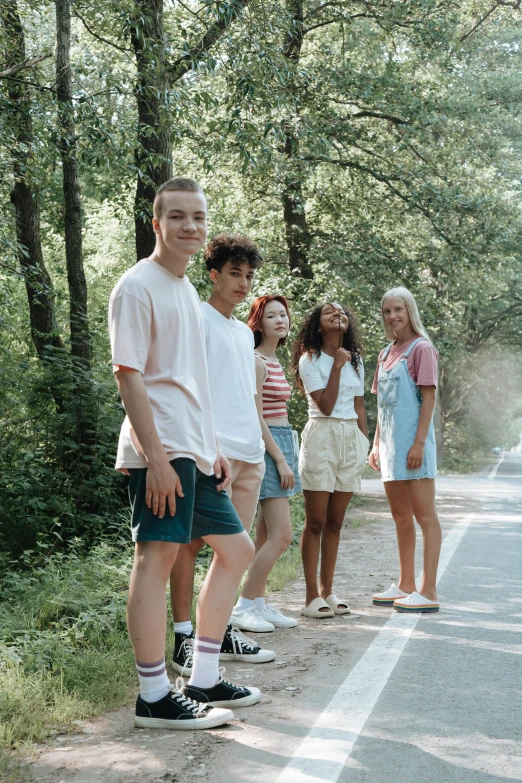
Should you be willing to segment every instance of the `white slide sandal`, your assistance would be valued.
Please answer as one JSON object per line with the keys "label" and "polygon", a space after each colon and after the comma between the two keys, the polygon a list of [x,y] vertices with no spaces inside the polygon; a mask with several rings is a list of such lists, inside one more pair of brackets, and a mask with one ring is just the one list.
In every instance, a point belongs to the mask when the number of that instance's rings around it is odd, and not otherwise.
{"label": "white slide sandal", "polygon": [[351,611],[347,601],[339,599],[336,595],[332,593],[325,600],[326,604],[330,607],[335,615],[343,615],[350,614]]}
{"label": "white slide sandal", "polygon": [[[333,618],[334,613],[330,606],[320,597],[318,597],[312,601],[308,606],[304,607],[301,611],[302,616],[318,619],[327,618]],[[324,611],[326,609],[329,611]],[[323,611],[319,610],[323,609]]]}

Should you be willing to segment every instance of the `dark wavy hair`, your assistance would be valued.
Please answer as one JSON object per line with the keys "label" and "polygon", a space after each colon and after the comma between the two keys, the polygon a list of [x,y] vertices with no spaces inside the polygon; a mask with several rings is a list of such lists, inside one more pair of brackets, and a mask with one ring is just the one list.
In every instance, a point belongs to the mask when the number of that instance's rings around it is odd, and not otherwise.
{"label": "dark wavy hair", "polygon": [[263,258],[259,249],[255,243],[244,235],[221,233],[211,238],[204,252],[206,267],[208,271],[215,269],[220,272],[225,264],[229,261],[235,261],[241,263],[247,263],[251,269],[256,270],[262,266],[263,262]]}
{"label": "dark wavy hair", "polygon": [[[321,352],[322,342],[320,331],[320,319],[323,308],[332,302],[323,302],[308,313],[293,344],[292,359],[292,368],[297,384],[301,391],[305,391],[299,373],[299,361],[302,355],[306,353],[310,356],[315,353],[319,356]],[[358,376],[363,351],[357,324],[353,315],[345,306],[341,305],[349,321],[348,330],[343,334],[342,347],[351,353],[351,363]]]}

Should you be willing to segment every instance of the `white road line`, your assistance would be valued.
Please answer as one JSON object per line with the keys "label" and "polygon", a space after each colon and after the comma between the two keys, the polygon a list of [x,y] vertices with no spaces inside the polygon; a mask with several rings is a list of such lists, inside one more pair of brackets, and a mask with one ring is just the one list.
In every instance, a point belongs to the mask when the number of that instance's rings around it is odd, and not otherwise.
{"label": "white road line", "polygon": [[[308,734],[299,745],[290,761],[277,778],[277,783],[336,783],[340,776],[359,736],[420,618],[420,614],[404,614],[394,613],[381,629],[370,646],[339,688]],[[441,578],[475,514],[470,514],[453,526],[444,539],[441,552],[437,581]]]}
{"label": "white road line", "polygon": [[501,465],[504,460],[505,454],[503,453],[502,455],[496,464],[495,464],[490,472],[487,477],[488,480],[494,480],[496,477],[498,470],[499,466]]}

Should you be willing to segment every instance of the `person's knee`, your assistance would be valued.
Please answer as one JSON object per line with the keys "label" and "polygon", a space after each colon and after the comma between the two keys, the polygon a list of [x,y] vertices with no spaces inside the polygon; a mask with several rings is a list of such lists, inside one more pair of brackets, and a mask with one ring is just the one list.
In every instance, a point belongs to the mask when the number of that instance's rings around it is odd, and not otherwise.
{"label": "person's knee", "polygon": [[286,551],[291,544],[293,539],[292,532],[290,531],[285,531],[280,533],[274,541],[275,548],[276,548],[279,554],[281,554]]}
{"label": "person's knee", "polygon": [[336,535],[340,535],[344,519],[345,518],[339,517],[329,517],[326,522],[326,529],[331,533]]}
{"label": "person's knee", "polygon": [[402,528],[407,528],[413,526],[413,517],[411,513],[402,511],[399,509],[395,510],[392,510],[392,515],[395,523],[397,527]]}
{"label": "person's knee", "polygon": [[234,541],[232,546],[226,548],[215,553],[217,560],[231,572],[237,571],[242,574],[246,571],[254,556],[255,551],[254,544],[250,538],[246,534],[241,536]]}
{"label": "person's knee", "polygon": [[320,536],[325,528],[326,522],[326,516],[324,517],[317,516],[306,520],[305,525],[304,532],[316,536]]}
{"label": "person's knee", "polygon": [[[161,542],[160,546],[146,546],[147,541],[137,545],[134,557],[134,569],[141,573],[151,571],[162,575],[167,579],[177,556],[179,545],[168,542]],[[149,542],[152,544],[158,544],[159,542]]]}
{"label": "person's knee", "polygon": [[439,522],[436,512],[423,512],[415,516],[416,520],[419,525],[423,530],[427,529],[431,527],[438,527],[440,523]]}

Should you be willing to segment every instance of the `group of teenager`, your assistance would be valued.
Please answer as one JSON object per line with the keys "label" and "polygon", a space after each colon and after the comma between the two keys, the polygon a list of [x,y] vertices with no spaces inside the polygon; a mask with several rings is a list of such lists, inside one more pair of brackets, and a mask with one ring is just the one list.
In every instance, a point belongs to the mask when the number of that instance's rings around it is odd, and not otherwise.
{"label": "group of teenager", "polygon": [[[306,593],[301,615],[322,620],[351,612],[346,599],[336,596],[333,583],[342,525],[353,493],[359,491],[369,448],[364,396],[364,369],[361,343],[352,314],[333,300],[317,306],[305,317],[292,349],[295,382],[307,396],[308,420],[300,440],[289,422],[287,407],[292,391],[276,353],[290,335],[291,315],[287,299],[277,293],[255,299],[245,324],[234,316],[235,308],[246,300],[263,259],[257,245],[243,235],[219,234],[207,243],[207,202],[201,186],[192,179],[176,178],[161,185],[153,204],[154,252],[124,273],[110,296],[109,317],[113,369],[126,414],[119,438],[116,468],[129,476],[132,536],[135,547],[127,607],[127,621],[140,683],[135,715],[135,726],[203,730],[233,719],[231,708],[254,705],[261,697],[259,688],[238,686],[224,677],[223,661],[270,662],[277,656],[243,634],[295,627],[299,622],[265,601],[267,581],[274,564],[292,541],[290,498],[302,489],[306,511],[301,546]],[[424,331],[413,295],[405,287],[388,290],[382,300],[382,320],[390,345],[380,353],[372,389],[378,399],[378,422],[368,464],[380,470],[397,532],[400,566],[399,583],[373,596],[373,603],[406,612],[437,612],[436,576],[442,536],[435,506],[436,455],[433,421],[437,381],[437,353]],[[191,257],[202,249],[213,288],[209,301],[202,303],[185,273]],[[172,666],[180,676],[172,686],[167,673],[165,653],[167,622],[166,588],[169,579],[175,638]],[[197,555],[206,543],[214,553],[198,596],[195,630],[191,620]],[[424,579],[417,593],[414,569],[415,519],[422,529],[424,544]],[[255,521],[255,542],[249,535]],[[239,599],[236,593],[246,572]]]}

